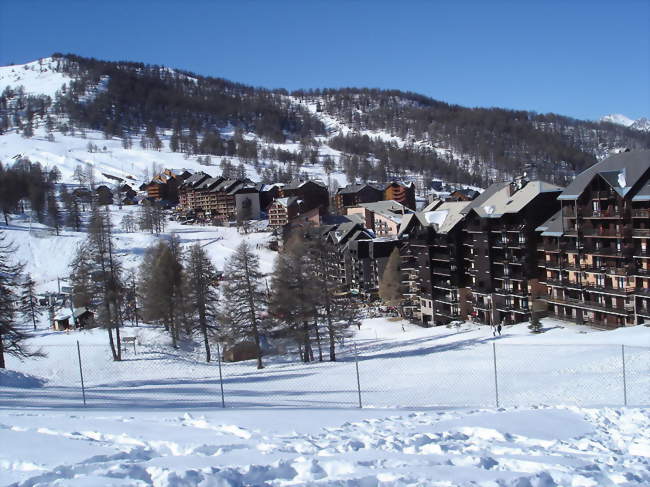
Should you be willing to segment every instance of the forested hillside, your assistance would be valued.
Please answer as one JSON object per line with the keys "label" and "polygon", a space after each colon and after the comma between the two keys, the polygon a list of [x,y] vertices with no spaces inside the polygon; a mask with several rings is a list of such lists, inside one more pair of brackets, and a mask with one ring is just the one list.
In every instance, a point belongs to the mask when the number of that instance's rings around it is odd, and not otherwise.
{"label": "forested hillside", "polygon": [[357,88],[293,91],[263,89],[159,66],[128,62],[108,62],[71,55],[56,54],[37,63],[41,76],[68,80],[52,92],[20,82],[20,66],[11,71],[17,81],[0,80],[0,132],[20,132],[26,139],[33,136],[35,127],[45,127],[50,138],[55,133],[83,135],[85,130],[102,131],[106,139],[120,138],[126,150],[136,144],[147,150],[167,150],[191,157],[222,156],[235,157],[254,166],[262,179],[287,180],[301,173],[303,167],[320,165],[326,175],[337,170],[345,172],[348,180],[385,180],[396,178],[440,179],[485,187],[490,181],[509,178],[524,171],[562,185],[576,173],[605,156],[612,148],[650,148],[650,134],[607,122],[582,121],[558,115],[492,108],[465,108],[404,91]]}

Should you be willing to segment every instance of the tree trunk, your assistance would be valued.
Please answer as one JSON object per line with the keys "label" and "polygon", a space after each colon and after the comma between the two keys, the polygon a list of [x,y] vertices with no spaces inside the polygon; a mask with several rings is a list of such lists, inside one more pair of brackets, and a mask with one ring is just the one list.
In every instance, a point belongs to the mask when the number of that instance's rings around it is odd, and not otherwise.
{"label": "tree trunk", "polygon": [[207,328],[206,326],[202,326],[202,332],[203,336],[206,355],[206,362],[210,363],[211,359],[211,351],[208,338]]}
{"label": "tree trunk", "polygon": [[311,350],[311,346],[309,332],[309,324],[306,319],[303,323],[303,334],[304,352],[303,361],[306,363],[310,361],[313,357],[313,351]]}
{"label": "tree trunk", "polygon": [[4,347],[2,334],[0,334],[0,369],[5,369],[6,365],[5,362],[4,351]]}
{"label": "tree trunk", "polygon": [[336,361],[335,344],[335,335],[334,331],[333,326],[330,325],[328,328],[329,338],[329,351],[330,361]]}
{"label": "tree trunk", "polygon": [[320,332],[317,319],[315,319],[314,324],[319,356],[319,361],[322,362],[323,360],[322,345],[321,343]]}
{"label": "tree trunk", "polygon": [[113,337],[112,330],[110,326],[106,328],[109,336],[109,342],[113,359],[115,361],[119,361],[119,358],[117,352],[116,354],[115,343]]}
{"label": "tree trunk", "polygon": [[116,335],[117,355],[117,360],[120,361],[122,360],[122,357],[121,352],[122,354],[121,340],[120,329],[119,324],[116,327]]}

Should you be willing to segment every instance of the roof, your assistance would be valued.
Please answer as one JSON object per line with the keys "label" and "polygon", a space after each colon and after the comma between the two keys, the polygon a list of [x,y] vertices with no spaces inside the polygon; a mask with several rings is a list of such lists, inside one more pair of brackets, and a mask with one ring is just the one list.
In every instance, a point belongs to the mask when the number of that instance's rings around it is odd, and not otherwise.
{"label": "roof", "polygon": [[462,189],[458,189],[452,192],[451,194],[455,193],[459,193],[472,200],[476,198],[480,193],[478,191],[468,188],[464,188]]}
{"label": "roof", "polygon": [[385,187],[387,188],[393,185],[398,185],[406,188],[410,188],[415,186],[413,182],[393,181],[389,182],[388,182]]}
{"label": "roof", "polygon": [[562,210],[560,209],[551,217],[545,222],[534,230],[542,232],[541,236],[554,236],[558,237],[563,235],[564,232],[562,218]]}
{"label": "roof", "polygon": [[385,200],[376,202],[359,204],[359,207],[362,207],[391,220],[397,223],[401,221],[403,215],[407,213],[412,213],[412,210],[397,202],[392,200]]}
{"label": "roof", "polygon": [[470,202],[462,211],[463,214],[468,214],[473,209],[480,217],[487,218],[499,218],[505,214],[515,214],[519,212],[538,195],[543,193],[558,192],[562,191],[561,187],[542,181],[531,181],[524,184],[521,188],[516,190],[511,196],[510,191],[510,185],[516,183],[506,182],[495,183],[489,187],[479,196]]}
{"label": "roof", "polygon": [[278,203],[280,205],[287,207],[294,205],[292,204],[296,204],[300,201],[298,197],[287,197],[283,198],[278,198],[274,200],[274,203]]}
{"label": "roof", "polygon": [[434,199],[431,203],[427,204],[421,211],[423,212],[432,211],[434,210],[443,203],[443,200],[439,199]]}
{"label": "roof", "polygon": [[309,183],[312,183],[322,187],[326,189],[327,187],[323,182],[315,180],[307,180],[305,181],[295,180],[290,183],[284,186],[284,189],[287,190],[296,189],[300,188]]}
{"label": "roof", "polygon": [[349,184],[344,187],[337,190],[337,194],[353,194],[357,193],[363,189],[367,187],[371,188],[373,190],[378,192],[382,192],[382,189],[376,187],[370,184]]}
{"label": "roof", "polygon": [[[622,196],[626,196],[643,175],[650,169],[650,150],[640,150],[636,151],[624,152],[613,155],[594,165],[577,175],[557,199],[564,200],[576,200],[583,192],[598,173],[609,184]],[[645,189],[647,185],[642,188],[643,195],[650,195],[650,188]]]}
{"label": "roof", "polygon": [[[57,315],[53,319],[57,321],[69,319],[71,317],[71,313],[69,309],[61,309]],[[74,308],[74,317],[77,318],[89,311],[86,307],[80,307],[78,308]]]}
{"label": "roof", "polygon": [[433,225],[437,233],[444,234],[452,230],[465,216],[462,212],[463,209],[468,206],[470,202],[464,201],[458,202],[446,202],[436,208],[436,210],[428,212],[421,212],[425,220],[429,225]]}

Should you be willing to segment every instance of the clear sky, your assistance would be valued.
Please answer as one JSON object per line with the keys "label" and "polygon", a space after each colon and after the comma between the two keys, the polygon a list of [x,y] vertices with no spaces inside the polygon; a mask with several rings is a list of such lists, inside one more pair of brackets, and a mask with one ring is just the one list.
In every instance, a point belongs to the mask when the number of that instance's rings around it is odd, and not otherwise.
{"label": "clear sky", "polygon": [[60,51],[109,60],[131,60],[170,66],[259,86],[293,89],[349,86],[391,88],[414,91],[443,101],[470,106],[493,106],[558,113],[585,119],[596,119],[607,113],[622,113],[632,118],[650,115],[650,0],[588,0],[382,1],[268,1],[148,0],[57,1],[0,0],[0,64],[22,63]]}

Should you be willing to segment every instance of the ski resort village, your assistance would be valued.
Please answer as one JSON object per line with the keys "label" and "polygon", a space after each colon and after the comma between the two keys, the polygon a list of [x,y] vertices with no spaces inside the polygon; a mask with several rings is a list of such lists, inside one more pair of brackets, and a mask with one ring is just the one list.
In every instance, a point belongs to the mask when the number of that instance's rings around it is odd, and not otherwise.
{"label": "ski resort village", "polygon": [[362,89],[272,91],[163,67],[58,55],[0,69],[0,486],[394,486],[575,487],[650,486],[650,133],[646,124],[613,115],[597,121],[496,109],[464,108],[406,92]]}

